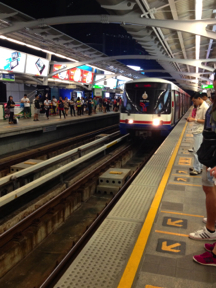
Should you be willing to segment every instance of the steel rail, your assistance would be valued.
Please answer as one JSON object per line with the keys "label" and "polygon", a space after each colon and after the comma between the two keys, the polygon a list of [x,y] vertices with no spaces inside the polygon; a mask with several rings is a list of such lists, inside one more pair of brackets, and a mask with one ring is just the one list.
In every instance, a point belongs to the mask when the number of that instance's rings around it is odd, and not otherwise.
{"label": "steel rail", "polygon": [[109,135],[93,141],[89,143],[83,145],[61,154],[44,161],[27,168],[14,173],[12,175],[8,175],[4,177],[0,178],[0,186],[11,181],[11,177],[13,177],[13,179],[17,179],[35,171],[45,167],[58,161],[62,160],[67,157],[73,155],[73,154],[91,147],[95,145],[105,141],[110,138],[116,136],[118,132],[115,132]]}
{"label": "steel rail", "polygon": [[40,218],[48,212],[46,211],[48,211],[56,206],[62,201],[68,197],[80,186],[85,184],[88,180],[90,177],[90,179],[97,174],[101,173],[107,166],[108,165],[119,158],[120,157],[130,149],[131,149],[131,145],[128,145],[127,147],[122,150],[117,154],[113,156],[98,167],[84,176],[76,182],[54,197],[40,207],[32,213],[23,219],[6,231],[1,234],[0,237],[0,247],[4,246],[6,244],[12,239],[22,231],[23,231],[31,225],[35,219],[39,219]]}
{"label": "steel rail", "polygon": [[[120,142],[129,136],[129,134],[127,134],[123,136],[107,144],[106,144],[99,148],[71,162],[35,180],[5,195],[0,198],[0,207],[1,207],[10,202],[36,188],[41,185],[58,176],[76,166],[80,164],[98,154],[116,144]],[[31,169],[35,167],[29,167],[31,168],[27,168],[27,169]],[[35,166],[38,165],[37,163]],[[85,146],[88,144],[84,145]]]}

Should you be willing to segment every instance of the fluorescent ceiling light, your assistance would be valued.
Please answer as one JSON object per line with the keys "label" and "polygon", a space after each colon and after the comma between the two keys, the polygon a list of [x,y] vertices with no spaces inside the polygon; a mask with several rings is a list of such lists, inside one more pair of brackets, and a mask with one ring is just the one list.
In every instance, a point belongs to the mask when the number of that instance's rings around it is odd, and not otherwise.
{"label": "fluorescent ceiling light", "polygon": [[128,65],[126,66],[132,69],[132,70],[137,71],[144,70],[142,68],[138,66]]}
{"label": "fluorescent ceiling light", "polygon": [[[196,0],[195,5],[195,16],[196,20],[201,20],[202,16],[203,0]],[[195,38],[196,46],[196,59],[198,60],[200,57],[200,45],[201,37],[198,35],[197,34]],[[198,73],[198,67],[196,67],[196,73]],[[196,79],[198,79],[197,77]]]}

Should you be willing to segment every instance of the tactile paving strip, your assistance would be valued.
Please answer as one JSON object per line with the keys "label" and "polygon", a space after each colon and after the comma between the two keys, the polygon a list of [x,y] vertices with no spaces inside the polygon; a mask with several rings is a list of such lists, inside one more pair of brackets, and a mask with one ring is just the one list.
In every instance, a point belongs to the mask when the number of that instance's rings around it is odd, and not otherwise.
{"label": "tactile paving strip", "polygon": [[136,239],[137,234],[141,228],[141,224],[135,223],[130,223],[123,221],[107,220],[106,225],[102,224],[101,226],[81,252],[79,255],[68,269],[64,275],[54,287],[55,288],[113,288],[114,281],[120,279],[123,265],[130,254]]}
{"label": "tactile paving strip", "polygon": [[131,185],[127,190],[124,198],[123,198],[121,202],[118,202],[110,213],[108,217],[108,218],[113,217],[111,218],[117,217],[124,218],[130,221],[133,220],[139,221],[143,221],[145,218],[149,208],[150,203],[151,203],[155,193],[155,187],[149,187],[135,186]]}

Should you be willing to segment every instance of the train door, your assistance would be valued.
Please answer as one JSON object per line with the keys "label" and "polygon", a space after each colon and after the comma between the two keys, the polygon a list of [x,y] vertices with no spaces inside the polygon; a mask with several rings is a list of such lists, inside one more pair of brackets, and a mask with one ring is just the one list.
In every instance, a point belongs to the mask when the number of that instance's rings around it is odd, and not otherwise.
{"label": "train door", "polygon": [[182,117],[183,113],[183,97],[182,93],[178,94],[180,95],[180,119]]}
{"label": "train door", "polygon": [[171,104],[172,102],[171,107],[171,124],[172,126],[175,122],[175,92],[176,91],[172,90],[171,97]]}
{"label": "train door", "polygon": [[174,91],[175,107],[175,123],[177,123],[180,118],[180,102],[179,104],[180,100],[179,93],[178,91]]}

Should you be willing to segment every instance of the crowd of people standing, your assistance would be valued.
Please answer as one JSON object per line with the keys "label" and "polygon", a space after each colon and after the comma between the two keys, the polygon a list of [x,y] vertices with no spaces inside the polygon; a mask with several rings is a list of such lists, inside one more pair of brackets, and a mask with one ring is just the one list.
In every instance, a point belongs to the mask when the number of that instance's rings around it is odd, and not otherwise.
{"label": "crowd of people standing", "polygon": [[[54,95],[50,101],[48,95],[45,95],[45,100],[42,101],[39,97],[39,95],[36,95],[33,101],[34,111],[34,117],[33,121],[39,121],[39,116],[42,109],[45,114],[47,119],[49,119],[50,115],[59,115],[61,120],[63,114],[64,119],[70,114],[70,116],[80,116],[86,114],[91,115],[92,113],[96,114],[97,111],[105,113],[111,111],[111,109],[116,112],[119,111],[121,104],[121,98],[115,99],[101,98],[93,97],[83,98],[85,97],[80,97],[68,99],[66,96],[64,100],[60,95],[58,101]],[[24,106],[23,114],[25,119],[30,117],[31,114],[30,107],[31,106],[30,101],[26,94],[21,100],[21,102]],[[10,111],[9,124],[14,123],[14,110],[15,104],[12,96],[10,96],[7,105],[8,110]]]}

